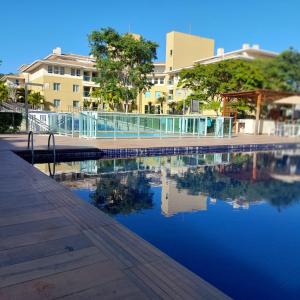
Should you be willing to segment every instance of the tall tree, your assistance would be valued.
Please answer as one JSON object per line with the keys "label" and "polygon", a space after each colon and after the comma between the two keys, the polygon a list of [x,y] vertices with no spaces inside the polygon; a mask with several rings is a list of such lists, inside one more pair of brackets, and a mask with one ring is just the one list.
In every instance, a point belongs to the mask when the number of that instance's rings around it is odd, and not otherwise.
{"label": "tall tree", "polygon": [[89,36],[89,41],[91,49],[91,54],[96,58],[97,62],[98,76],[95,81],[99,84],[100,89],[107,97],[111,94],[116,95],[120,95],[120,98],[125,101],[125,110],[128,111],[128,104],[135,101],[138,94],[150,88],[151,84],[147,79],[147,75],[153,73],[154,68],[153,61],[156,57],[156,49],[158,45],[152,41],[146,40],[142,37],[136,38],[131,34],[122,35],[111,28],[103,28],[99,31],[93,31]]}
{"label": "tall tree", "polygon": [[295,92],[300,92],[300,52],[292,48],[289,49],[282,52],[282,53],[272,60],[266,61],[259,61],[260,64],[266,77],[266,87],[272,89],[279,90],[283,90]]}

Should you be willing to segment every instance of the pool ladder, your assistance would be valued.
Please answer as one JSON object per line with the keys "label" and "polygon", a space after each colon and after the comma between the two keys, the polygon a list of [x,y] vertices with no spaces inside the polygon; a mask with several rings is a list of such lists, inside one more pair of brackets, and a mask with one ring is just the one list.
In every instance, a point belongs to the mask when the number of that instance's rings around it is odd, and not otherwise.
{"label": "pool ladder", "polygon": [[[28,136],[27,145],[27,149],[30,149],[31,151],[31,163],[34,164],[34,144],[33,137],[34,135],[33,131],[29,131]],[[48,150],[50,150],[50,142],[52,138],[53,159],[53,163],[55,164],[56,160],[56,153],[55,138],[54,133],[50,133],[48,137]]]}

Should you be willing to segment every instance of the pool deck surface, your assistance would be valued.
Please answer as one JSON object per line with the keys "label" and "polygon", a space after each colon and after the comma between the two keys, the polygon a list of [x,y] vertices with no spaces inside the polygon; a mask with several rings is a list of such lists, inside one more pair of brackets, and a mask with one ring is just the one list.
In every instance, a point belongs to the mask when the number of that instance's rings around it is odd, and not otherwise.
{"label": "pool deck surface", "polygon": [[[158,147],[182,147],[205,146],[237,145],[261,144],[288,143],[300,143],[300,137],[284,137],[261,135],[256,136],[254,135],[242,135],[234,136],[231,138],[216,138],[212,137],[200,138],[189,137],[175,138],[166,138],[162,139],[156,138],[128,139],[119,139],[115,140],[111,139],[84,139],[74,138],[67,136],[61,136],[55,135],[55,141],[57,149],[76,149],[85,148],[110,149],[124,149]],[[0,148],[4,148],[14,150],[21,150],[27,148],[27,134],[21,134],[19,135],[0,135]],[[47,149],[48,135],[34,135],[34,149]]]}
{"label": "pool deck surface", "polygon": [[[0,299],[105,299],[229,299],[224,294],[141,238],[130,231],[113,219],[77,197],[69,190],[35,168],[11,151],[27,149],[27,135],[0,135]],[[89,147],[104,149],[146,147],[167,147],[171,146],[182,147],[190,146],[253,143],[300,143],[300,138],[286,138],[259,136],[241,136],[230,139],[196,138],[168,139],[114,140],[80,140],[76,138],[56,136],[57,149],[75,149]],[[37,149],[46,149],[47,136],[35,136],[35,145]]]}
{"label": "pool deck surface", "polygon": [[[69,190],[41,172],[10,150],[25,148],[27,140],[26,136],[0,136],[0,299],[78,299],[230,299],[217,289],[120,224],[91,205],[78,198]],[[60,147],[84,146],[83,142],[57,137]],[[46,137],[36,137],[36,143],[45,144]]]}

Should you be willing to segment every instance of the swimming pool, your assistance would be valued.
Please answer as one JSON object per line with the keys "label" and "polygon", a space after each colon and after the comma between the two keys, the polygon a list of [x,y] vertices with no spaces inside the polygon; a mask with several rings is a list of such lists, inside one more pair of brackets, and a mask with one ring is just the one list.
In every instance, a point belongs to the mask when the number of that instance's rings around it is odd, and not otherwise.
{"label": "swimming pool", "polygon": [[[300,299],[300,217],[300,150],[283,150],[285,151],[248,153],[221,153],[186,156],[153,157],[60,163],[56,165],[55,179],[70,188],[79,196],[113,217],[130,229],[227,294],[235,299]],[[40,164],[36,166],[47,173],[48,165]]]}

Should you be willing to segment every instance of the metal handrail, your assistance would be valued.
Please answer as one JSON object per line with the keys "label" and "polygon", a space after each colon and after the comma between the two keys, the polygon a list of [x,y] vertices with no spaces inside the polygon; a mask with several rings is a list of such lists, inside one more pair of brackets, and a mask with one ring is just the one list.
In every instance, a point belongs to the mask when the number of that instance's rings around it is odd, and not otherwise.
{"label": "metal handrail", "polygon": [[48,150],[50,150],[50,141],[52,136],[53,151],[53,160],[55,164],[56,158],[56,153],[55,140],[54,133],[50,133],[48,139]]}
{"label": "metal handrail", "polygon": [[52,178],[54,178],[55,174],[55,169],[56,163],[54,160],[53,165],[53,173],[51,169],[51,164],[49,161],[48,166],[49,176]]}
{"label": "metal handrail", "polygon": [[28,134],[27,149],[29,149],[30,147],[29,147],[31,143],[31,153],[32,163],[33,165],[34,163],[34,150],[33,135],[34,135],[33,131],[29,131]]}

